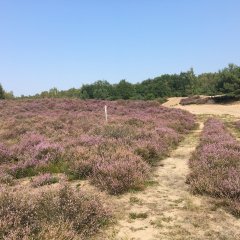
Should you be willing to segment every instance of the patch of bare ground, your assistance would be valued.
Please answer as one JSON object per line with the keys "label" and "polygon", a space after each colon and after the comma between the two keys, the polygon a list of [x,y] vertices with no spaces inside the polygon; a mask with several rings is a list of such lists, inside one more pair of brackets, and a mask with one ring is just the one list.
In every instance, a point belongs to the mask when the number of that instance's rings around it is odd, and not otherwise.
{"label": "patch of bare ground", "polygon": [[203,126],[201,122],[199,129],[194,131],[186,137],[184,141],[171,154],[168,158],[160,162],[160,164],[155,170],[151,180],[144,191],[128,193],[117,197],[110,197],[115,207],[117,223],[108,229],[105,234],[94,239],[139,240],[156,240],[154,239],[179,240],[195,239],[204,240],[209,239],[213,240],[226,239],[231,240],[240,239],[240,221],[230,214],[220,208],[217,208],[212,199],[204,196],[195,196],[190,193],[186,182],[186,177],[189,172],[188,165],[188,160],[198,143],[199,138],[199,134]]}
{"label": "patch of bare ground", "polygon": [[240,117],[240,103],[239,101],[234,103],[228,104],[202,104],[194,105],[196,104],[182,106],[179,103],[182,98],[183,97],[172,97],[174,98],[169,98],[167,102],[163,104],[163,106],[177,108],[183,109],[188,111],[194,114],[212,114],[217,115],[228,114],[236,117]]}

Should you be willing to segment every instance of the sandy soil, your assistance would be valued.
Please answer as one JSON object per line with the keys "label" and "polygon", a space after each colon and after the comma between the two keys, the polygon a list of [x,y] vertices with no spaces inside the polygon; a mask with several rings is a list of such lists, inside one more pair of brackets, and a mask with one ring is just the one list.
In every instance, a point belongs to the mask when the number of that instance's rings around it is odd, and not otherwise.
{"label": "sandy soil", "polygon": [[182,106],[179,103],[182,98],[180,97],[176,97],[172,98],[168,98],[170,99],[165,103],[164,102],[163,106],[176,108],[180,108],[188,111],[194,114],[213,114],[217,115],[228,114],[236,117],[240,117],[240,102],[237,102],[233,104],[224,104],[226,105],[220,104],[210,104],[194,105],[196,104]]}
{"label": "sandy soil", "polygon": [[186,177],[189,171],[187,163],[192,151],[193,151],[198,143],[199,134],[203,125],[201,122],[199,129],[193,132],[182,142],[178,148],[171,153],[170,157],[160,162],[160,166],[157,167],[152,178],[151,185],[141,192],[131,193],[126,194],[114,200],[118,207],[118,221],[116,225],[108,231],[108,236],[103,239],[130,240],[155,240],[159,239],[168,240],[198,240],[209,239],[213,240],[226,239],[233,240],[240,239],[240,222],[234,217],[221,209],[216,209],[215,205],[211,202],[210,198],[201,196],[193,196],[189,191],[186,182]]}

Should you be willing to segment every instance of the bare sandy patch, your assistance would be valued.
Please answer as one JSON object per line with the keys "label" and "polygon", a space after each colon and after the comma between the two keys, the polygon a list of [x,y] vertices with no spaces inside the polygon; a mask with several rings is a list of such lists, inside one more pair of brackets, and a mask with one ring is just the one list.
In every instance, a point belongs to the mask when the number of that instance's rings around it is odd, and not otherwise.
{"label": "bare sandy patch", "polygon": [[169,98],[167,102],[163,104],[163,106],[177,108],[183,109],[188,111],[194,114],[210,114],[219,115],[228,114],[236,117],[240,117],[240,102],[237,102],[229,104],[204,104],[194,105],[196,104],[182,106],[179,103],[182,98],[183,97],[172,97],[174,98]]}

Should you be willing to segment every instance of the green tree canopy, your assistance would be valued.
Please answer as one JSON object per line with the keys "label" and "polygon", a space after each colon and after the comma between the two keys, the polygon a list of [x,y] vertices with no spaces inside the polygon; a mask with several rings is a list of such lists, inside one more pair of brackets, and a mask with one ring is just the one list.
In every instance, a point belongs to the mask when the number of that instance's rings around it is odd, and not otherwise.
{"label": "green tree canopy", "polygon": [[0,99],[4,99],[5,97],[5,92],[1,84],[0,85]]}
{"label": "green tree canopy", "polygon": [[116,86],[116,94],[118,98],[123,99],[131,99],[129,98],[133,97],[135,90],[133,85],[125,80],[125,79],[121,80]]}
{"label": "green tree canopy", "polygon": [[[227,94],[233,96],[240,96],[240,67],[230,63],[229,66],[218,72],[212,73],[203,73],[197,76],[194,72],[192,68],[188,71],[177,74],[165,74],[152,79],[148,79],[138,83],[132,84],[124,79],[115,84],[111,84],[105,80],[101,80],[97,81],[92,84],[85,84],[80,88],[77,89],[73,88],[63,91],[53,88],[48,91],[43,92],[34,96],[35,98],[48,97],[76,97],[84,99],[108,99],[112,100],[119,99],[139,99],[146,100],[159,99],[159,100],[175,96],[186,96],[200,94],[206,95]],[[0,91],[0,97],[4,98],[4,91],[1,86]]]}
{"label": "green tree canopy", "polygon": [[233,64],[229,64],[229,66],[221,71],[219,72],[219,76],[218,80],[216,84],[216,88],[219,92],[228,94],[237,95],[235,94],[240,95],[240,67],[237,67],[239,66]]}

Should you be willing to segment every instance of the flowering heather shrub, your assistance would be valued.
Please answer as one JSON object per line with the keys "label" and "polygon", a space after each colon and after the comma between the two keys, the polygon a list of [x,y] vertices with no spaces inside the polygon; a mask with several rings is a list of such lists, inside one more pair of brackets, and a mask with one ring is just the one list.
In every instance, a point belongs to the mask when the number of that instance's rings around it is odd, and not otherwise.
{"label": "flowering heather shrub", "polygon": [[[156,165],[157,162],[163,158],[166,157],[168,152],[171,147],[175,146],[175,145],[172,140],[171,141],[169,137],[169,141],[165,140],[165,134],[161,134],[160,137],[155,136],[156,142],[153,143],[150,139],[144,139],[146,140],[141,139],[136,142],[136,146],[135,153],[140,156],[142,157],[142,159],[152,166]],[[158,134],[157,130],[155,134],[154,132],[154,136],[156,133]],[[173,137],[170,137],[173,139],[174,135]],[[169,142],[169,146],[168,144]]]}
{"label": "flowering heather shrub", "polygon": [[240,120],[235,123],[235,124],[238,129],[240,129]]}
{"label": "flowering heather shrub", "polygon": [[[126,191],[130,188],[141,186],[147,175],[148,164],[153,165],[168,154],[169,150],[177,144],[187,132],[195,127],[195,117],[188,112],[178,109],[171,109],[161,106],[158,102],[135,101],[108,101],[90,100],[86,101],[70,99],[42,99],[34,100],[6,101],[0,105],[0,118],[1,128],[0,137],[3,144],[9,145],[14,157],[7,169],[8,173],[17,178],[36,175],[40,172],[51,172],[49,165],[52,169],[59,164],[59,159],[63,161],[66,167],[59,170],[66,172],[78,178],[91,178],[92,182],[113,193]],[[108,106],[109,123],[105,123],[104,111],[104,105]],[[109,185],[101,183],[106,174]],[[119,148],[123,153],[119,158]],[[105,171],[104,167],[109,168],[109,172]],[[129,171],[124,176],[123,171]],[[126,182],[123,177],[127,177]],[[119,185],[120,190],[116,190]]]}
{"label": "flowering heather shrub", "polygon": [[188,178],[192,191],[198,193],[205,193],[215,197],[226,199],[231,208],[234,213],[240,215],[240,144],[226,129],[223,123],[216,119],[209,119],[205,124],[201,138],[200,144],[194,153],[189,163],[191,168],[191,172]]}
{"label": "flowering heather shrub", "polygon": [[54,161],[58,159],[61,155],[63,148],[58,144],[54,143],[50,143],[44,136],[34,133],[30,132],[31,133],[26,134],[21,138],[20,143],[16,146],[15,150],[17,154],[21,157],[25,158],[25,157],[33,159],[37,161],[41,161],[43,163],[50,161]]}
{"label": "flowering heather shrub", "polygon": [[13,152],[5,145],[1,143],[0,144],[0,164],[2,163],[6,163],[11,161],[13,158]]}
{"label": "flowering heather shrub", "polygon": [[95,161],[98,161],[99,157],[98,155],[89,149],[88,149],[84,146],[78,146],[71,154],[70,152],[69,160],[70,158],[69,165],[69,174],[71,179],[85,179],[91,174],[92,174],[93,165]]}
{"label": "flowering heather shrub", "polygon": [[60,218],[57,222],[50,224],[52,225],[47,224],[43,224],[42,228],[39,234],[38,235],[38,239],[43,240],[81,240],[84,238],[80,238],[72,228],[72,223],[70,222],[65,221],[65,222],[61,219]]}
{"label": "flowering heather shrub", "polygon": [[153,166],[162,158],[166,156],[167,148],[168,147],[160,144],[158,144],[162,142],[159,142],[155,144],[154,145],[149,143],[149,141],[142,141],[144,142],[140,142],[135,150],[135,153],[140,156],[141,156],[142,159],[150,165]]}
{"label": "flowering heather shrub", "polygon": [[55,176],[53,176],[53,175],[49,173],[44,173],[46,174],[42,174],[36,177],[32,180],[31,184],[33,187],[37,187],[45,185],[48,185],[58,182],[59,179]]}
{"label": "flowering heather shrub", "polygon": [[127,120],[125,123],[131,126],[143,127],[144,126],[144,122],[139,119],[135,118],[130,118],[132,119]]}
{"label": "flowering heather shrub", "polygon": [[157,135],[158,133],[164,140],[165,141],[169,143],[171,144],[169,145],[176,145],[179,141],[179,134],[175,131],[172,129],[168,127],[160,127],[156,128]]}
{"label": "flowering heather shrub", "polygon": [[103,142],[103,138],[98,136],[94,136],[86,135],[83,134],[79,137],[78,141],[80,142],[78,143],[84,146],[92,146],[101,144]]}
{"label": "flowering heather shrub", "polygon": [[128,126],[120,125],[105,125],[103,131],[101,134],[105,137],[114,138],[114,139],[129,138],[129,137],[131,138],[134,134],[133,128]]}
{"label": "flowering heather shrub", "polygon": [[[109,211],[105,209],[97,197],[88,195],[84,193],[73,190],[70,187],[64,186],[59,189],[36,194],[25,194],[22,192],[15,192],[7,190],[7,189],[0,192],[0,239],[79,239],[87,237],[97,232],[99,228],[100,228],[108,222],[111,217]],[[47,236],[51,238],[43,238]]]}
{"label": "flowering heather shrub", "polygon": [[205,104],[209,102],[211,102],[211,98],[207,97],[203,98],[197,95],[196,96],[192,96],[185,98],[181,99],[180,104],[183,105],[198,104]]}
{"label": "flowering heather shrub", "polygon": [[126,152],[117,152],[115,155],[106,157],[104,159],[97,162],[93,165],[93,173],[90,177],[92,181],[101,188],[108,190],[112,194],[118,194],[130,189],[138,189],[142,188],[144,183],[148,176],[149,172],[149,168],[147,164],[143,162],[140,158],[130,153]]}
{"label": "flowering heather shrub", "polygon": [[10,174],[18,178],[31,175],[35,172],[34,169],[52,163],[57,162],[61,157],[63,150],[59,144],[51,143],[43,136],[34,133],[30,133],[24,135],[21,139],[19,144],[14,148],[15,155],[18,161],[10,166],[9,171]]}
{"label": "flowering heather shrub", "polygon": [[94,162],[95,162],[93,158],[89,158],[88,160],[84,160],[72,161],[69,167],[69,171],[71,176],[71,178],[76,179],[85,179],[92,174]]}
{"label": "flowering heather shrub", "polygon": [[14,183],[14,178],[10,175],[4,172],[0,171],[0,184],[2,184],[13,185]]}

